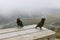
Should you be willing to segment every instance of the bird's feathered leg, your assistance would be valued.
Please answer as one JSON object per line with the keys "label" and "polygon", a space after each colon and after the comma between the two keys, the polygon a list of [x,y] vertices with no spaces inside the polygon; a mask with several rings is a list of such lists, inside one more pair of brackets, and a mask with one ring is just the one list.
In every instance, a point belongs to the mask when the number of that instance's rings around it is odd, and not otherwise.
{"label": "bird's feathered leg", "polygon": [[38,27],[40,28],[41,31],[42,29],[42,27]]}

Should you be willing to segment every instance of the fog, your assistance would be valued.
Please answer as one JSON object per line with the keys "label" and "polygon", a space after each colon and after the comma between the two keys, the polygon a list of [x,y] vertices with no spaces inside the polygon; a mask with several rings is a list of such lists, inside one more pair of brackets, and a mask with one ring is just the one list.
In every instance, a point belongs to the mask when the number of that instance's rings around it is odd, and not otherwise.
{"label": "fog", "polygon": [[57,18],[56,14],[58,13],[59,16],[58,17],[60,16],[59,13],[60,15],[60,0],[0,0],[0,23],[1,23],[3,19],[3,23],[4,21],[6,24],[7,20],[10,21],[12,17],[12,20],[18,18],[16,17],[27,18],[33,18],[36,17],[34,18],[39,17],[47,17],[48,14],[48,16],[53,14],[54,16],[54,13]]}
{"label": "fog", "polygon": [[[21,11],[28,12],[28,14],[32,14],[30,12],[32,11],[39,10],[47,8],[60,8],[60,4],[59,6],[60,3],[60,0],[0,0],[0,12],[3,12],[1,13],[0,14],[5,15],[5,14],[9,14],[9,15],[13,13],[9,13],[14,10],[19,10],[21,13]],[[24,14],[24,13],[23,12],[23,14]],[[45,13],[44,12],[44,14],[45,14]]]}
{"label": "fog", "polygon": [[[47,21],[47,23],[46,23],[48,26],[52,24],[52,23],[56,24],[55,23],[59,24],[60,22],[60,0],[0,0],[0,29],[12,28],[18,26],[16,24],[16,20],[19,16],[23,23],[23,25],[27,25],[36,24],[39,22],[41,17],[45,17]],[[47,26],[46,25],[46,27],[47,27]]]}

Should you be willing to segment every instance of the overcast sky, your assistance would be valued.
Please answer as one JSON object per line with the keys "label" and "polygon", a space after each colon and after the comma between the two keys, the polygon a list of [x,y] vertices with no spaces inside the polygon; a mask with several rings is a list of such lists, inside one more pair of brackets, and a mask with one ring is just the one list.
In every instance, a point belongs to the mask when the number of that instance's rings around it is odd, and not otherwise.
{"label": "overcast sky", "polygon": [[5,11],[3,12],[7,12],[8,10],[8,12],[14,9],[21,10],[28,11],[28,12],[32,10],[45,8],[60,8],[60,0],[0,0],[0,10]]}

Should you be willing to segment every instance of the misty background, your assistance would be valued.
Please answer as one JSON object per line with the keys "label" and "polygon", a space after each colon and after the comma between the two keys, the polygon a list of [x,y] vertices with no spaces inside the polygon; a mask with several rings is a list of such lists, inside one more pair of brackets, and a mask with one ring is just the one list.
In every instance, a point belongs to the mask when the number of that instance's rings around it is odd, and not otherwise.
{"label": "misty background", "polygon": [[[16,20],[19,16],[20,17],[24,25],[36,24],[40,21],[42,17],[45,17],[47,21],[46,22],[45,26],[48,27],[49,25],[49,28],[52,23],[53,25],[56,24],[54,25],[59,24],[60,26],[60,0],[0,0],[0,29],[3,29],[15,27],[18,26],[16,24]],[[48,24],[48,25],[47,26],[47,24]]]}

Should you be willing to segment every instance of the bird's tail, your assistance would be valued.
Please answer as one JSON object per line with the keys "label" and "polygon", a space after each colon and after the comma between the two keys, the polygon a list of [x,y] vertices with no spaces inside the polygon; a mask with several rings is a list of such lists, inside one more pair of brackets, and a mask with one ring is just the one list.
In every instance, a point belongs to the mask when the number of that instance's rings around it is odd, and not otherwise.
{"label": "bird's tail", "polygon": [[37,26],[34,28],[37,29]]}

